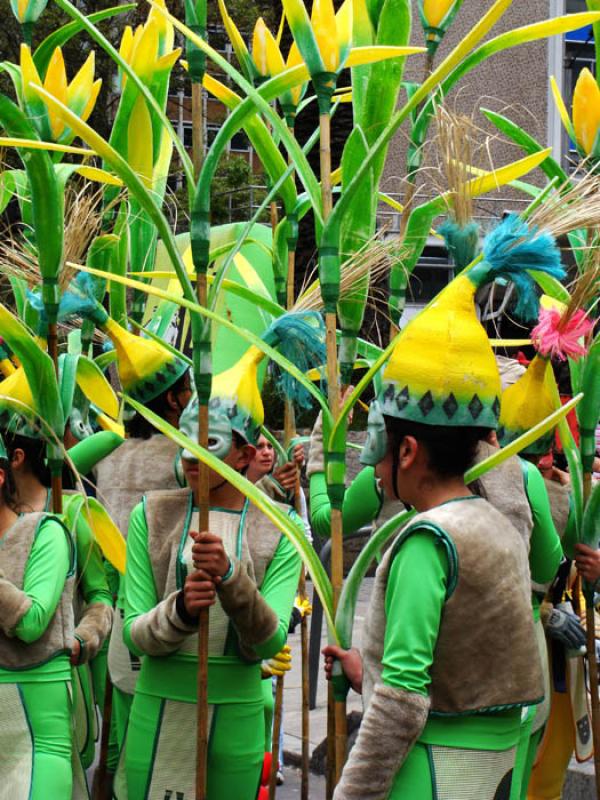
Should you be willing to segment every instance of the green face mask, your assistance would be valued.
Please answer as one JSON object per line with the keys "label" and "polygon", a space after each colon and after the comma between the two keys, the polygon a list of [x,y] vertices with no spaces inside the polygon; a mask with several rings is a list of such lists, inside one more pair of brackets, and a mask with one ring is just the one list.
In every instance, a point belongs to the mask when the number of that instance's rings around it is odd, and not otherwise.
{"label": "green face mask", "polygon": [[366,466],[375,466],[383,460],[387,451],[388,441],[384,417],[379,402],[375,399],[370,405],[368,419],[367,434],[367,438],[361,454],[360,463]]}
{"label": "green face mask", "polygon": [[[231,450],[234,431],[250,443],[257,441],[260,429],[251,419],[249,415],[241,411],[236,403],[229,398],[211,398],[209,405],[209,435],[208,450],[219,459],[224,459]],[[186,436],[194,441],[198,441],[198,411],[199,407],[196,394],[192,399],[182,414],[180,420],[180,429]],[[186,460],[197,461],[195,455],[184,448],[180,456]]]}

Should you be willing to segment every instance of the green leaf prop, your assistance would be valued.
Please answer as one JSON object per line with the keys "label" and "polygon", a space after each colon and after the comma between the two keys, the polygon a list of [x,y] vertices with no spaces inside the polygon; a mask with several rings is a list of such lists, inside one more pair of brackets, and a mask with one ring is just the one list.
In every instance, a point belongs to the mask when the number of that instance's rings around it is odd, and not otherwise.
{"label": "green leaf prop", "polygon": [[[46,71],[51,57],[56,47],[62,47],[72,38],[84,29],[83,23],[77,21],[73,21],[62,26],[47,36],[36,49],[33,55],[35,65],[40,75],[44,75]],[[90,23],[95,24],[133,10],[137,7],[135,3],[130,3],[105,9],[88,15],[87,18]]]}
{"label": "green leaf prop", "polygon": [[578,409],[578,416],[581,440],[580,445],[583,470],[588,473],[592,471],[592,465],[595,454],[595,433],[600,417],[600,334],[598,334],[592,344],[585,360],[580,388],[584,392],[584,397]]}
{"label": "green leaf prop", "polygon": [[[49,323],[56,323],[60,296],[58,280],[63,258],[64,200],[52,161],[47,153],[41,150],[20,148],[19,153],[24,165],[28,178],[33,226],[39,266],[43,281],[42,296]],[[35,140],[39,138],[35,130],[23,112],[4,95],[0,95],[0,122],[11,136]]]}
{"label": "green leaf prop", "polygon": [[254,345],[293,376],[313,397],[317,401],[327,418],[329,418],[329,410],[322,394],[296,367],[276,350],[268,345],[259,337],[249,331],[236,326],[227,319],[193,302],[155,287],[141,283],[130,278],[114,275],[79,265],[73,265],[84,271],[111,280],[119,281],[128,287],[135,288],[165,300],[175,303],[227,328],[249,343]]}
{"label": "green leaf prop", "polygon": [[19,359],[24,369],[35,404],[37,413],[48,425],[58,438],[62,439],[65,424],[59,390],[53,363],[49,355],[42,350],[37,342],[20,320],[15,317],[5,306],[0,305],[0,331],[2,337]]}

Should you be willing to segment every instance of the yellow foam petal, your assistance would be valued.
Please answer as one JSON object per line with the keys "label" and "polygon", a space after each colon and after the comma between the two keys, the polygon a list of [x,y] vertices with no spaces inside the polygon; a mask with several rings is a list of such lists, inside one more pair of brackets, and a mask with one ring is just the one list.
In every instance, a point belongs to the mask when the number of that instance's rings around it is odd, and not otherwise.
{"label": "yellow foam petal", "polygon": [[593,75],[588,68],[584,68],[580,74],[575,87],[573,98],[573,123],[577,142],[582,148],[585,153],[589,155],[592,151],[600,125],[600,90]]}
{"label": "yellow foam petal", "polygon": [[30,48],[25,44],[21,44],[20,53],[20,61],[23,89],[23,93],[26,100],[32,99],[38,97],[29,89],[30,84],[42,86],[41,80],[31,54]]}
{"label": "yellow foam petal", "polygon": [[261,77],[267,77],[269,74],[267,56],[266,36],[267,28],[262,17],[259,17],[254,28],[252,44],[252,57],[257,70]]}
{"label": "yellow foam petal", "polygon": [[339,65],[339,49],[337,37],[337,28],[335,12],[332,0],[313,0],[311,18],[311,22],[315,38],[317,42],[320,54],[326,70],[330,72],[337,72]]}
{"label": "yellow foam petal", "polygon": [[456,0],[424,0],[423,5],[423,14],[430,27],[437,28],[441,24],[448,13],[454,5]]}
{"label": "yellow foam petal", "polygon": [[[44,88],[58,100],[65,105],[67,104],[67,80],[66,71],[63,54],[61,49],[56,47],[49,62],[44,82]],[[64,122],[50,111],[49,117],[52,134],[54,139],[58,139],[65,127]]]}
{"label": "yellow foam petal", "polygon": [[140,95],[136,100],[129,119],[128,128],[128,158],[130,166],[142,179],[147,187],[151,185],[153,170],[153,137],[151,116],[144,98]]}

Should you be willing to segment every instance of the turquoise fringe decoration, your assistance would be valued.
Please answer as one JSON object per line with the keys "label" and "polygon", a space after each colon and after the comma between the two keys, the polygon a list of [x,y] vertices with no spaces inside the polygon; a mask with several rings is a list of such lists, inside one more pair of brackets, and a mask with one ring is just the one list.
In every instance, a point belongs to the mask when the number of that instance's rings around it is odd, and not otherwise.
{"label": "turquoise fringe decoration", "polygon": [[535,280],[529,275],[528,270],[534,270],[545,273],[559,280],[563,279],[566,273],[561,263],[560,251],[553,237],[547,232],[531,227],[515,214],[511,214],[502,221],[486,238],[483,245],[483,262],[475,266],[467,275],[477,287],[499,278],[510,280],[515,284],[519,297],[514,314],[525,320],[537,320],[539,301]]}
{"label": "turquoise fringe decoration", "polygon": [[[261,338],[268,344],[274,347],[301,371],[305,373],[314,368],[320,368],[326,361],[325,327],[322,316],[317,312],[291,312],[283,315],[274,321]],[[311,408],[312,398],[308,391],[303,387],[290,375],[272,363],[271,371],[279,391],[289,400],[304,408]]]}

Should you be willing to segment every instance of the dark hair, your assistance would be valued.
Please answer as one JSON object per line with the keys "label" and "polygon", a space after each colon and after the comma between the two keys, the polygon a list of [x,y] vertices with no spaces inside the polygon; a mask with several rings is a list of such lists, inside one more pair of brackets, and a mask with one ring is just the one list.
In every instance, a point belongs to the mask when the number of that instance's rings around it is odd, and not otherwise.
{"label": "dark hair", "polygon": [[50,473],[45,460],[46,452],[46,443],[44,439],[33,438],[21,435],[16,433],[3,431],[3,437],[10,461],[12,459],[16,449],[20,449],[25,453],[26,463],[27,467],[33,474],[45,487],[49,487],[51,483]]}
{"label": "dark hair", "polygon": [[[388,446],[392,451],[396,460],[399,447],[406,436],[412,436],[426,448],[429,469],[441,477],[455,477],[464,475],[474,462],[479,441],[487,436],[488,430],[480,427],[457,427],[430,425],[399,419],[385,415],[385,421],[388,438]],[[394,474],[397,470],[397,464],[394,460]]]}
{"label": "dark hair", "polygon": [[[172,392],[176,395],[189,388],[189,370],[186,370],[171,386],[159,395],[151,400],[145,403],[146,407],[165,420],[171,409],[168,402],[168,393]],[[127,434],[133,438],[148,439],[158,431],[147,419],[137,412],[126,424]]]}
{"label": "dark hair", "polygon": [[0,468],[5,472],[5,480],[0,493],[2,504],[5,505],[14,510],[17,504],[16,500],[17,490],[13,472],[9,460],[5,458],[0,458]]}

